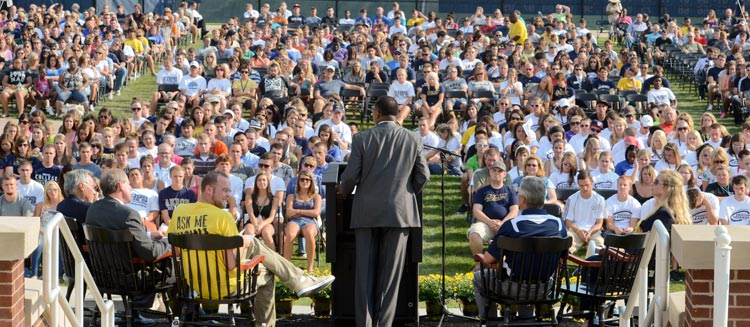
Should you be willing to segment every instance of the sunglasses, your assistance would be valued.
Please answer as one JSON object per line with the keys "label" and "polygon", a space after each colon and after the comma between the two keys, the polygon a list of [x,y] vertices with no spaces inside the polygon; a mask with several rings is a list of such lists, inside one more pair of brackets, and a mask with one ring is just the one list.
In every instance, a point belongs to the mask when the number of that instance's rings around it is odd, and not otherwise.
{"label": "sunglasses", "polygon": [[657,186],[661,184],[666,185],[664,184],[657,179],[654,180],[654,185]]}
{"label": "sunglasses", "polygon": [[241,71],[242,74],[249,74],[249,71],[243,71],[245,70]]}
{"label": "sunglasses", "polygon": [[261,168],[268,168],[271,166],[268,164],[260,164],[259,162],[258,167]]}
{"label": "sunglasses", "polygon": [[599,133],[602,131],[598,129],[591,129],[591,132],[594,133]]}
{"label": "sunglasses", "polygon": [[721,164],[725,163],[725,160],[715,160],[714,163],[717,164]]}
{"label": "sunglasses", "polygon": [[575,125],[580,125],[580,122],[578,121],[574,121],[576,122],[570,122],[570,125],[577,126]]}
{"label": "sunglasses", "polygon": [[684,127],[681,127],[676,130],[680,131],[687,131],[688,128]]}
{"label": "sunglasses", "polygon": [[302,182],[309,182],[312,180],[309,178],[300,178],[299,181]]}
{"label": "sunglasses", "polygon": [[315,168],[315,165],[313,164],[309,164],[307,163],[303,165],[304,167],[309,168]]}
{"label": "sunglasses", "polygon": [[140,107],[134,107],[130,109],[133,111],[139,111],[143,109]]}
{"label": "sunglasses", "polygon": [[29,121],[27,120],[23,120],[25,121],[21,121],[20,124],[29,124]]}

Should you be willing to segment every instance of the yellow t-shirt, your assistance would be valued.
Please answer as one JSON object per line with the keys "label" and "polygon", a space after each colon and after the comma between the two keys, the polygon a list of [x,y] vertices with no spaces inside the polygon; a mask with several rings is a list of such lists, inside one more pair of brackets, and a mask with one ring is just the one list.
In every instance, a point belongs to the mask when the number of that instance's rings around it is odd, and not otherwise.
{"label": "yellow t-shirt", "polygon": [[516,23],[511,23],[508,34],[509,37],[512,41],[517,36],[520,38],[514,41],[517,44],[523,44],[528,37],[527,30],[525,24],[521,20],[517,20]]}
{"label": "yellow t-shirt", "polygon": [[[206,234],[228,236],[235,236],[239,235],[234,219],[230,213],[208,203],[198,202],[196,203],[180,204],[174,211],[167,234]],[[192,258],[191,262],[199,264],[187,265],[187,260],[183,260],[183,268],[187,276],[194,276],[188,283],[194,288],[201,284],[200,294],[209,294],[209,281],[211,285],[211,299],[218,299],[226,296],[236,291],[237,280],[232,277],[237,275],[235,270],[230,271],[228,282],[224,273],[226,266],[223,256],[219,256],[219,263],[216,262],[214,254],[210,253],[206,258],[200,253],[197,258]],[[217,281],[198,280],[198,269],[201,270],[200,277],[205,278],[207,274],[207,269],[211,269],[211,274],[217,278],[221,278],[218,282],[220,287],[215,286]],[[225,293],[227,282],[229,283],[229,294]],[[218,264],[221,273],[214,272]],[[186,271],[192,271],[189,275]]]}
{"label": "yellow t-shirt", "polygon": [[619,90],[635,90],[640,92],[642,85],[642,84],[639,80],[635,79],[626,78],[622,78],[618,81],[617,88]]}
{"label": "yellow t-shirt", "polygon": [[143,44],[140,40],[136,39],[128,39],[123,43],[126,45],[131,47],[135,53],[136,54],[142,54],[144,50]]}

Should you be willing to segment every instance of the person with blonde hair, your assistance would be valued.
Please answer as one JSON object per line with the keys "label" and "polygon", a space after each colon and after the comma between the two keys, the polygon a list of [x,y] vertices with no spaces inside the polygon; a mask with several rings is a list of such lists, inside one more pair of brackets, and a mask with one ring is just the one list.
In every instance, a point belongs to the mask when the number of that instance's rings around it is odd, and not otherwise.
{"label": "person with blonde hair", "polygon": [[[47,210],[56,210],[58,205],[64,198],[61,188],[57,182],[51,181],[44,186],[44,201],[41,203],[37,203],[34,213],[35,217],[41,216],[42,213]],[[43,246],[43,237],[40,235],[38,247],[32,253],[30,257],[31,258],[30,267],[26,272],[25,277],[30,278],[36,277],[41,278],[39,274],[39,269]]]}
{"label": "person with blonde hair", "polygon": [[638,223],[637,230],[643,232],[649,232],[653,227],[654,222],[658,220],[662,222],[667,229],[671,231],[671,226],[674,224],[688,225],[692,223],[687,197],[684,189],[683,178],[677,171],[671,169],[667,169],[660,172],[654,181],[653,193],[655,202],[653,210],[643,215],[645,218]]}
{"label": "person with blonde hair", "polygon": [[444,92],[446,92],[440,83],[438,74],[435,72],[429,72],[425,78],[426,83],[421,89],[420,97],[422,105],[420,109],[422,116],[428,118],[428,126],[433,127],[437,119],[443,111]]}

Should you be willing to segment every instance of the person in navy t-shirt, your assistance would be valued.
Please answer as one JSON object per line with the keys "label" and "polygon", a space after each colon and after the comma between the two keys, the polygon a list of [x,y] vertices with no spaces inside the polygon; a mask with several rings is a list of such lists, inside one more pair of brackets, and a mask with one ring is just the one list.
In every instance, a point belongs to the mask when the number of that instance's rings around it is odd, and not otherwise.
{"label": "person in navy t-shirt", "polygon": [[472,209],[475,220],[470,227],[467,234],[472,255],[482,253],[484,243],[490,241],[504,223],[518,215],[518,201],[515,193],[508,185],[504,185],[504,180],[506,176],[506,168],[502,160],[498,160],[489,167],[489,184],[478,189],[473,198],[473,205]]}
{"label": "person in navy t-shirt", "polygon": [[58,182],[62,168],[59,166],[54,164],[54,159],[56,155],[56,151],[53,145],[47,143],[42,150],[42,160],[33,167],[32,178],[43,185],[51,181]]}
{"label": "person in navy t-shirt", "polygon": [[[518,190],[518,203],[522,210],[519,216],[503,223],[486,251],[482,256],[482,262],[485,266],[498,263],[501,259],[500,250],[497,246],[499,237],[510,237],[514,238],[533,237],[556,236],[563,238],[567,237],[567,232],[564,224],[561,219],[548,214],[543,208],[546,191],[546,185],[539,177],[528,176],[522,180]],[[480,317],[495,316],[496,312],[486,312],[488,299],[481,295],[485,292],[480,271],[476,271],[473,280],[477,304],[480,312]],[[507,263],[510,274],[524,273],[514,262]]]}
{"label": "person in navy t-shirt", "polygon": [[170,169],[170,177],[172,182],[171,186],[163,188],[158,194],[158,199],[161,221],[164,225],[169,225],[173,211],[179,204],[188,203],[194,203],[197,201],[197,197],[194,191],[189,189],[184,186],[185,171],[183,167],[179,166],[175,166]]}

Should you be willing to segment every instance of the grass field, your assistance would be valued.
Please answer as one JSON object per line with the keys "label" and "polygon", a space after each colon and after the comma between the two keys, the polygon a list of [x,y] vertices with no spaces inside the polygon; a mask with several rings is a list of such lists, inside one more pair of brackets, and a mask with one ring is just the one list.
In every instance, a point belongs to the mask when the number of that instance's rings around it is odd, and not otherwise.
{"label": "grass field", "polygon": [[[471,258],[466,237],[466,232],[469,225],[464,218],[455,213],[460,204],[460,180],[456,177],[447,176],[445,180],[446,232],[446,275],[470,271],[474,264]],[[440,176],[432,176],[424,193],[423,201],[424,207],[424,224],[423,261],[420,265],[420,274],[441,273],[441,255],[442,245]],[[129,108],[130,100],[135,97],[148,99],[156,88],[155,78],[148,73],[123,90],[122,95],[112,100],[103,102],[99,108],[103,106],[114,110],[115,115],[122,117],[130,115]],[[699,123],[700,116],[706,108],[706,103],[699,100],[697,96],[688,92],[680,87],[679,83],[672,82],[672,89],[677,97],[679,110],[691,114],[695,122]],[[738,131],[730,118],[722,119],[720,123],[726,126],[732,132]],[[294,263],[301,267],[306,265],[305,260],[300,258],[293,258]],[[672,284],[672,291],[683,290],[684,284]],[[328,269],[329,265],[322,260],[321,269]],[[366,127],[372,126],[372,121]]]}

